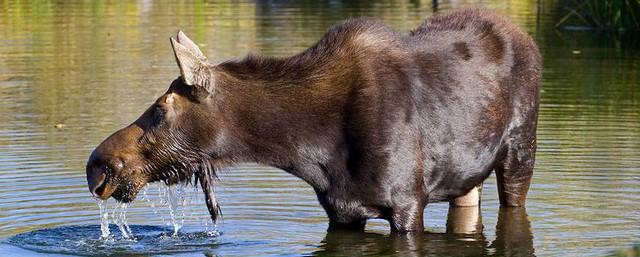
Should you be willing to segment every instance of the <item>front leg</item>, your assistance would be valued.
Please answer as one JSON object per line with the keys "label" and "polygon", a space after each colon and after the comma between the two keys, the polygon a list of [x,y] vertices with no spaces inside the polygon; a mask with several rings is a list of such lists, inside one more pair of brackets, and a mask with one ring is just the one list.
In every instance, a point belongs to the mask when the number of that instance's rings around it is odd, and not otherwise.
{"label": "front leg", "polygon": [[392,232],[406,233],[411,232],[420,232],[424,231],[423,215],[425,206],[426,205],[425,201],[418,199],[412,199],[410,197],[406,204],[402,207],[397,207],[392,210],[391,216],[389,220]]}
{"label": "front leg", "polygon": [[341,230],[364,231],[367,218],[365,210],[358,204],[334,196],[335,194],[340,195],[345,195],[345,192],[334,192],[332,193],[316,191],[317,196],[321,205],[325,210],[329,219],[329,224],[328,231]]}
{"label": "front leg", "polygon": [[366,219],[357,220],[349,222],[344,222],[336,220],[331,220],[330,218],[329,224],[328,231],[338,231],[342,230],[359,231],[364,231],[366,224]]}

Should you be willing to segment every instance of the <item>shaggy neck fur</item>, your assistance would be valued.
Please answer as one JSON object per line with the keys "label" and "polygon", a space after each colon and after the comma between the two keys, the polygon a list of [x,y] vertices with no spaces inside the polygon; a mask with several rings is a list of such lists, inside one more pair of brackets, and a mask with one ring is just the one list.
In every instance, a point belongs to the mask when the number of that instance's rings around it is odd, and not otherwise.
{"label": "shaggy neck fur", "polygon": [[351,187],[351,174],[347,171],[349,147],[359,147],[348,141],[344,126],[349,122],[355,122],[347,117],[363,105],[356,98],[376,81],[370,65],[378,65],[373,60],[377,58],[390,58],[398,52],[403,42],[397,33],[382,23],[371,20],[349,20],[331,29],[316,45],[297,55],[287,58],[260,57],[251,55],[241,61],[232,61],[220,64],[213,71],[216,75],[216,103],[222,114],[225,131],[219,140],[227,155],[235,161],[246,161],[262,163],[280,168],[301,178],[321,192],[330,186]]}

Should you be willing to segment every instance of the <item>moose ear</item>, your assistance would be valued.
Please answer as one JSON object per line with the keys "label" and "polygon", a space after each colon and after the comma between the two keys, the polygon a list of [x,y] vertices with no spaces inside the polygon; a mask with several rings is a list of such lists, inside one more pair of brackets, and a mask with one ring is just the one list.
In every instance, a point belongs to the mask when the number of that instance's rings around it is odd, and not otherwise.
{"label": "moose ear", "polygon": [[190,50],[185,46],[179,43],[174,39],[170,37],[170,40],[175,56],[178,65],[183,79],[183,82],[188,85],[196,85],[198,73],[206,64],[199,58]]}
{"label": "moose ear", "polygon": [[207,60],[206,56],[204,55],[197,45],[180,30],[177,34],[176,38],[177,42],[184,46],[188,49],[199,59],[203,62],[206,62]]}

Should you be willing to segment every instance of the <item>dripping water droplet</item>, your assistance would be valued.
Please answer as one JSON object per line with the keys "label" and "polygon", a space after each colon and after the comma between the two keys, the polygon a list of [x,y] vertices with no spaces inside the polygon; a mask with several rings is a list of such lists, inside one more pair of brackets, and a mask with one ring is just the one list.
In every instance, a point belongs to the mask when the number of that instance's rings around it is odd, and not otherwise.
{"label": "dripping water droplet", "polygon": [[[118,227],[120,231],[122,234],[123,238],[128,239],[135,240],[134,236],[133,235],[127,222],[126,215],[127,210],[130,204],[126,203],[119,203],[116,208],[114,208],[112,215],[114,218],[114,222]],[[115,214],[116,210],[119,210],[117,217]]]}
{"label": "dripping water droplet", "polygon": [[166,192],[164,195],[166,199],[166,202],[169,208],[169,212],[171,220],[171,225],[172,225],[174,229],[174,234],[172,235],[176,236],[179,230],[182,226],[184,221],[184,219],[180,219],[180,221],[178,221],[178,214],[177,210],[178,206],[178,197],[176,194],[176,188],[173,186],[166,186]]}
{"label": "dripping water droplet", "polygon": [[100,211],[100,215],[101,221],[100,225],[101,231],[101,239],[106,239],[110,238],[109,222],[108,218],[107,201],[103,200],[98,200],[98,204]]}

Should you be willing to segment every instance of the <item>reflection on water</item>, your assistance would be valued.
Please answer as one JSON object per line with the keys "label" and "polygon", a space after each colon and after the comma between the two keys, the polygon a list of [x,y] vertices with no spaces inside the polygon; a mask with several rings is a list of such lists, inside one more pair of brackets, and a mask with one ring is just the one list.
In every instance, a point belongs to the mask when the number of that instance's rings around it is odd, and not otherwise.
{"label": "reflection on water", "polygon": [[[207,252],[223,256],[306,254],[337,255],[360,251],[375,255],[394,255],[396,251],[412,255],[546,255],[600,256],[640,241],[640,118],[640,56],[637,35],[596,35],[592,33],[556,31],[552,19],[555,7],[552,1],[545,1],[538,7],[535,1],[465,1],[441,1],[438,11],[479,3],[507,15],[531,34],[541,47],[544,61],[538,156],[526,214],[499,210],[494,178],[490,177],[484,184],[483,204],[476,217],[473,209],[447,211],[448,204],[432,204],[425,210],[425,223],[430,233],[409,237],[389,236],[386,222],[372,221],[367,227],[368,234],[326,233],[327,220],[311,189],[301,181],[281,171],[256,165],[244,165],[223,171],[219,197],[225,217],[218,243]],[[404,32],[417,26],[423,18],[432,14],[432,1],[223,1],[182,4],[143,0],[136,2],[44,2],[36,3],[0,1],[0,183],[0,241],[24,232],[100,224],[99,210],[86,189],[84,165],[90,151],[110,133],[134,120],[168,85],[178,74],[167,38],[182,28],[212,60],[219,61],[242,56],[249,52],[281,56],[291,55],[315,43],[329,26],[345,18],[355,16],[374,16]],[[154,187],[150,187],[147,201],[140,199],[127,209],[127,222],[135,226],[150,225],[173,231],[170,210]],[[181,231],[205,231],[207,214],[198,193],[188,189],[183,193],[196,199],[184,204],[187,217]],[[25,253],[8,244],[0,244],[0,256]]]}
{"label": "reflection on water", "polygon": [[[362,255],[383,256],[401,256],[450,255],[455,248],[456,255],[534,256],[533,239],[530,223],[525,208],[500,208],[494,238],[491,242],[481,231],[465,231],[472,222],[474,227],[481,227],[479,212],[469,211],[478,207],[466,207],[462,208],[450,208],[446,227],[456,232],[436,233],[385,234],[342,230],[329,230],[315,251],[304,255],[317,256],[358,256]],[[208,251],[231,243],[218,238],[219,234],[203,232],[183,231],[177,234],[169,227],[146,226],[132,226],[130,231],[116,230],[116,225],[111,225],[111,230],[115,231],[112,237],[105,238],[99,235],[99,227],[95,225],[86,226],[69,226],[38,230],[17,235],[8,239],[8,243],[39,252],[78,255],[132,255],[144,253],[161,254],[172,254],[184,252]],[[135,237],[128,237],[131,232],[135,233]]]}
{"label": "reflection on water", "polygon": [[534,256],[533,237],[525,208],[500,208],[498,215],[498,220],[495,230],[495,236],[492,241],[482,233],[474,230],[468,231],[469,226],[476,228],[482,226],[478,213],[470,210],[478,207],[464,207],[462,208],[450,208],[447,223],[447,233],[418,233],[398,235],[386,235],[371,233],[362,233],[342,231],[329,231],[325,237],[318,251],[314,252],[313,256],[357,256],[362,255],[385,256],[448,256],[453,254],[457,256],[478,256],[485,255],[508,256]]}
{"label": "reflection on water", "polygon": [[466,207],[458,207],[450,206],[447,216],[447,221],[446,232],[449,233],[460,234],[481,233],[483,230],[483,226],[481,218],[480,209],[474,206]]}

